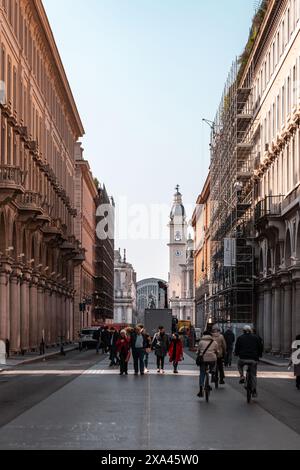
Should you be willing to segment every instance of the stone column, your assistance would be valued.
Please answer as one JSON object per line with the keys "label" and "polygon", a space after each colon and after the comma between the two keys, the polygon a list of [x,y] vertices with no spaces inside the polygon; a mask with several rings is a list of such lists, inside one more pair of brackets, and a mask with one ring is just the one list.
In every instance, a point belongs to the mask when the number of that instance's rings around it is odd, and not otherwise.
{"label": "stone column", "polygon": [[61,298],[62,312],[62,330],[65,342],[66,340],[67,342],[67,321],[66,317],[67,313],[66,310],[67,306],[66,301],[67,297],[65,289],[64,291],[63,289]]}
{"label": "stone column", "polygon": [[292,325],[293,323],[293,338],[300,334],[300,280],[295,281],[294,299],[294,303],[293,320]]}
{"label": "stone column", "polygon": [[291,351],[292,337],[292,285],[291,278],[287,275],[282,278],[282,282],[284,290],[283,314],[283,343],[282,348],[283,346],[282,352],[285,356],[289,355]]}
{"label": "stone column", "polygon": [[77,331],[75,327],[74,326],[74,300],[73,296],[70,296],[69,310],[70,326],[70,337],[71,341],[77,340],[78,339],[77,335]]}
{"label": "stone column", "polygon": [[265,287],[261,286],[259,288],[259,300],[258,309],[257,328],[257,332],[263,339],[264,335],[264,288]]}
{"label": "stone column", "polygon": [[62,335],[62,324],[61,305],[61,293],[59,287],[57,288],[56,299],[56,315],[57,333],[57,341],[59,342],[61,338],[60,338]]}
{"label": "stone column", "polygon": [[40,278],[38,283],[37,292],[38,305],[37,314],[37,337],[38,345],[40,345],[43,337],[45,341],[45,280],[42,278]]}
{"label": "stone column", "polygon": [[57,331],[56,312],[56,296],[57,294],[55,285],[52,285],[51,296],[51,303],[50,301],[51,311],[50,313],[51,317],[51,343],[56,345],[57,341],[57,335],[58,337]]}
{"label": "stone column", "polygon": [[70,329],[70,296],[68,292],[66,294],[66,337],[68,342],[72,341],[71,340]]}
{"label": "stone column", "polygon": [[21,300],[20,285],[22,273],[20,266],[14,264],[12,273],[10,277],[10,345],[12,352],[16,353],[21,351]]}
{"label": "stone column", "polygon": [[10,339],[10,300],[9,283],[9,276],[11,272],[11,264],[8,260],[3,260],[0,265],[0,337],[4,342],[6,339]]}
{"label": "stone column", "polygon": [[264,287],[265,288],[264,295],[264,337],[263,335],[264,341],[264,347],[266,352],[270,352],[271,350],[271,341],[272,325],[271,321],[272,317],[272,298],[271,285],[267,282]]}
{"label": "stone column", "polygon": [[22,350],[27,351],[30,349],[29,333],[30,329],[30,290],[31,270],[27,268],[24,268],[22,278],[21,285],[20,290],[21,288],[21,346]]}
{"label": "stone column", "polygon": [[51,285],[48,283],[46,283],[45,286],[44,304],[45,320],[45,341],[46,345],[52,344],[51,343]]}
{"label": "stone column", "polygon": [[38,319],[38,289],[37,287],[39,278],[37,274],[33,273],[31,278],[30,289],[30,297],[29,295],[30,303],[29,326],[29,345],[30,349],[35,350],[37,349],[39,344],[38,337],[38,327],[37,323]]}
{"label": "stone column", "polygon": [[273,302],[272,311],[272,354],[280,354],[280,338],[281,316],[281,288],[279,283],[277,279],[275,279],[272,284],[272,304]]}

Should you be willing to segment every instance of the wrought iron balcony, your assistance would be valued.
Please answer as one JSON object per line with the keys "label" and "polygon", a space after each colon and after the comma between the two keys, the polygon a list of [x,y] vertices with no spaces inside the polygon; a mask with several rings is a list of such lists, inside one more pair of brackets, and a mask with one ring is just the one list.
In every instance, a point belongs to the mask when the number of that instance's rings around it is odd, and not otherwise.
{"label": "wrought iron balcony", "polygon": [[257,203],[255,210],[255,222],[256,224],[265,219],[269,217],[277,217],[281,216],[282,203],[284,199],[283,194],[278,196],[268,196],[263,199]]}

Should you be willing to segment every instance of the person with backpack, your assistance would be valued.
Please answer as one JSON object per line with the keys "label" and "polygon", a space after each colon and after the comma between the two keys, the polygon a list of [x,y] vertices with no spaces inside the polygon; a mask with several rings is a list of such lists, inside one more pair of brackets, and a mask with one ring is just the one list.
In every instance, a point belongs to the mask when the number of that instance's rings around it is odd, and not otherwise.
{"label": "person with backpack", "polygon": [[206,330],[203,334],[198,347],[196,362],[200,369],[199,383],[200,389],[197,395],[199,398],[203,398],[203,391],[206,373],[207,367],[209,367],[211,373],[214,372],[216,366],[217,360],[219,353],[218,343],[214,339],[209,331]]}

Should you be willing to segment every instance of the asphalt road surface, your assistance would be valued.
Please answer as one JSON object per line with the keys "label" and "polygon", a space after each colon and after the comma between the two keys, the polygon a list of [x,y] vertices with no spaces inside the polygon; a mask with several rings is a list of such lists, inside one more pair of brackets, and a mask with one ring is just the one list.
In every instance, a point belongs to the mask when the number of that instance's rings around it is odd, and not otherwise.
{"label": "asphalt road surface", "polygon": [[47,361],[19,367],[0,374],[0,449],[42,450],[79,449],[106,450],[150,450],[265,449],[300,449],[300,392],[296,390],[292,374],[283,369],[261,365],[258,385],[259,397],[252,403],[247,405],[244,388],[239,385],[235,368],[230,369],[227,374],[226,385],[211,394],[210,404],[196,397],[198,390],[198,371],[193,359],[187,355],[180,367],[180,375],[174,375],[169,365],[165,375],[157,375],[153,356],[150,361],[151,372],[144,376],[119,376],[118,368],[110,368],[107,356],[96,356],[95,351],[82,352],[74,351],[63,357],[57,357]]}

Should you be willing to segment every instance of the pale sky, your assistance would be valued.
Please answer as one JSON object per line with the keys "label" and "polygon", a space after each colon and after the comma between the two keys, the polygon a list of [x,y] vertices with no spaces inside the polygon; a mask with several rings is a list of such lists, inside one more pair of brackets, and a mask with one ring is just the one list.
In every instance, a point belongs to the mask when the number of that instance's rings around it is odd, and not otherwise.
{"label": "pale sky", "polygon": [[[256,1],[246,0],[43,0],[86,132],[83,145],[93,173],[114,197],[122,220],[117,226],[116,248],[127,248],[127,259],[133,264],[139,280],[148,277],[168,278],[168,251],[166,235],[159,227],[166,229],[175,186],[179,184],[189,216],[206,177],[209,165],[209,127],[202,123],[202,118],[213,120],[222,94],[224,84],[232,62],[242,51],[247,39]],[[158,226],[158,212],[162,209],[164,214]],[[123,221],[128,223],[127,230]]]}

